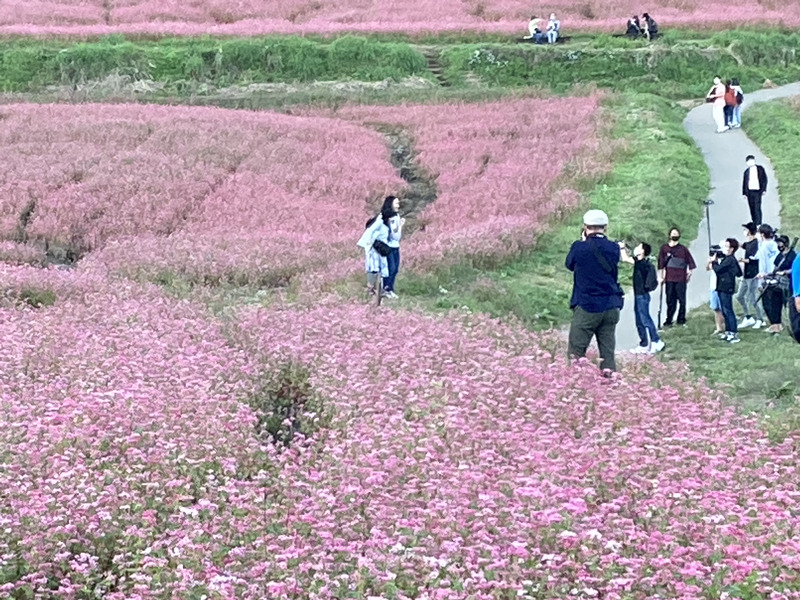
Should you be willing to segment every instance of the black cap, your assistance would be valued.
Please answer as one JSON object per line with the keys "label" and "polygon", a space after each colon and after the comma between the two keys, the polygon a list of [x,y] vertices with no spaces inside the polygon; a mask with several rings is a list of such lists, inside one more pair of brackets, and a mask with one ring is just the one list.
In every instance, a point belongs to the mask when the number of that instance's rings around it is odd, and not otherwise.
{"label": "black cap", "polygon": [[749,233],[754,235],[757,231],[757,226],[752,222],[748,222],[750,223],[743,224],[742,227],[748,230]]}

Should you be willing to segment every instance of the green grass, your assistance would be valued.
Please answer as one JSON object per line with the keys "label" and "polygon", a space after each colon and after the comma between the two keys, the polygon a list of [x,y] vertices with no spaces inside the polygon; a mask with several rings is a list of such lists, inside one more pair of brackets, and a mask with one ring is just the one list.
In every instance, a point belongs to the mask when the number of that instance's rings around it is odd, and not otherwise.
{"label": "green grass", "polygon": [[773,164],[779,184],[782,203],[781,212],[781,230],[791,236],[800,235],[800,204],[797,200],[800,196],[800,172],[797,167],[800,163],[800,104],[797,99],[756,104],[746,112],[743,119],[743,127],[748,135],[760,148]]}
{"label": "green grass", "polygon": [[[405,274],[402,289],[426,305],[435,309],[466,308],[499,316],[513,315],[526,325],[538,329],[564,325],[572,315],[568,305],[573,276],[562,266],[569,246],[579,236],[581,215],[589,206],[601,208],[610,215],[610,237],[626,239],[631,246],[645,240],[655,245],[663,239],[669,227],[676,225],[687,231],[696,230],[702,216],[701,203],[707,193],[708,172],[701,155],[681,126],[686,111],[675,104],[653,95],[620,94],[610,96],[604,103],[604,116],[610,123],[610,137],[624,140],[613,159],[614,165],[610,173],[599,181],[585,182],[588,202],[538,240],[535,247],[524,255],[486,270],[485,265],[466,263],[425,276]],[[630,269],[623,269],[623,278],[630,278]],[[441,286],[447,293],[439,292]]]}
{"label": "green grass", "polygon": [[686,361],[697,377],[705,377],[712,387],[724,391],[744,409],[766,417],[770,433],[779,438],[791,430],[800,428],[800,411],[797,406],[796,398],[800,393],[800,381],[797,376],[800,371],[800,348],[785,329],[781,336],[774,337],[763,330],[743,329],[740,333],[741,343],[732,345],[710,335],[715,330],[713,312],[707,307],[692,310],[687,319],[687,328],[670,328],[661,335],[666,343],[662,358]]}

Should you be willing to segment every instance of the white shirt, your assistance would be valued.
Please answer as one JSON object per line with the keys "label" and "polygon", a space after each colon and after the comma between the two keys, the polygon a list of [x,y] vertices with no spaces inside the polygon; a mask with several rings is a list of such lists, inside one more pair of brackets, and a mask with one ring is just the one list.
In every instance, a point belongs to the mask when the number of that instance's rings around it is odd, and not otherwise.
{"label": "white shirt", "polygon": [[749,167],[748,180],[748,189],[753,190],[759,190],[760,188],[757,166],[756,165]]}

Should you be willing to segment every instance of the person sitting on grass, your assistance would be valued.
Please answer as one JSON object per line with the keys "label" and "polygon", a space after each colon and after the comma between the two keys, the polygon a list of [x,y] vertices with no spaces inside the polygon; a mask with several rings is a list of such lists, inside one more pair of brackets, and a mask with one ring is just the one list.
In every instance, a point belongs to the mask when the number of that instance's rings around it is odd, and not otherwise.
{"label": "person sitting on grass", "polygon": [[658,26],[654,19],[647,13],[643,13],[643,24],[642,28],[644,35],[649,41],[655,39],[658,34]]}
{"label": "person sitting on grass", "polygon": [[637,15],[633,15],[627,22],[627,27],[625,35],[631,39],[635,39],[639,37],[642,33],[639,19]]}
{"label": "person sitting on grass", "polygon": [[540,29],[540,23],[542,19],[534,15],[530,18],[528,26],[529,34],[522,39],[530,39],[537,43],[543,43],[544,35]]}
{"label": "person sitting on grass", "polygon": [[548,43],[552,44],[556,43],[560,33],[560,21],[557,19],[555,13],[551,14],[547,27],[546,34]]}

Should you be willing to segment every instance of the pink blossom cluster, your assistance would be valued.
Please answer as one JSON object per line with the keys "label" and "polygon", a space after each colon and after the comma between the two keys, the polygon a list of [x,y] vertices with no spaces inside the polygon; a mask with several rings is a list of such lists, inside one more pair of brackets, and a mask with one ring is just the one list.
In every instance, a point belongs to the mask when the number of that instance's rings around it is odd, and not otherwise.
{"label": "pink blossom cluster", "polygon": [[0,165],[0,237],[18,239],[22,214],[29,215],[25,232],[31,242],[46,240],[92,254],[88,262],[111,267],[119,273],[131,277],[176,273],[206,282],[228,280],[269,284],[306,269],[323,269],[327,263],[352,257],[371,205],[403,183],[391,165],[385,139],[375,131],[339,120],[219,109],[96,105],[64,106],[10,105],[2,108],[4,128],[0,132],[0,143],[9,150]]}
{"label": "pink blossom cluster", "polygon": [[127,0],[123,2],[106,2],[102,0],[6,0],[0,7],[0,34],[23,35],[60,35],[93,36],[121,32],[146,35],[192,35],[335,34],[347,32],[388,32],[425,33],[460,31],[507,33],[523,33],[531,13],[546,17],[555,11],[566,30],[622,30],[628,16],[648,10],[662,25],[696,27],[782,22],[786,26],[800,25],[800,6],[792,0],[773,0],[765,3],[746,0],[684,0],[655,0],[644,7],[634,0],[552,0],[532,3],[521,0],[441,0],[425,2],[382,0],[365,4],[356,0],[277,1],[249,0],[234,2],[223,0],[201,0],[189,3],[176,0]]}
{"label": "pink blossom cluster", "polygon": [[11,150],[0,167],[0,237],[18,239],[23,215],[28,215],[24,234],[32,241],[60,244],[89,255],[81,262],[89,268],[103,267],[127,277],[163,280],[178,277],[209,284],[228,282],[280,288],[302,274],[307,286],[317,290],[358,270],[356,241],[385,193],[401,195],[404,184],[391,164],[387,140],[375,130],[381,126],[401,127],[412,135],[418,162],[435,178],[439,197],[418,215],[423,227],[405,241],[409,267],[425,268],[467,256],[509,256],[530,245],[552,217],[574,209],[581,197],[559,181],[566,167],[583,176],[600,168],[591,153],[599,147],[596,118],[599,100],[597,95],[578,98],[522,99],[482,104],[413,105],[398,107],[350,107],[328,114],[285,115],[202,108],[85,105],[75,106],[12,105],[5,107],[0,143]]}
{"label": "pink blossom cluster", "polygon": [[[626,364],[621,377],[605,381],[591,365],[567,367],[561,341],[484,318],[399,313],[389,327],[386,314],[364,306],[321,305],[314,308],[245,309],[223,322],[192,302],[173,302],[151,289],[104,279],[103,274],[3,267],[3,280],[29,286],[53,285],[60,299],[50,308],[0,307],[0,453],[0,569],[3,595],[72,599],[91,594],[111,600],[190,597],[229,598],[476,598],[700,598],[737,585],[751,587],[756,597],[793,598],[800,587],[797,501],[800,478],[794,439],[771,445],[755,422],[738,416],[720,397],[680,369],[654,362]],[[298,440],[284,452],[255,436],[256,415],[248,403],[264,374],[289,361],[308,365],[314,390],[326,399],[331,423],[314,437]]]}
{"label": "pink blossom cluster", "polygon": [[584,97],[539,99],[535,98],[481,104],[346,107],[336,111],[337,117],[363,123],[379,122],[402,128],[411,134],[419,163],[435,178],[438,191],[437,199],[420,213],[418,222],[425,227],[404,242],[409,266],[427,266],[449,260],[459,260],[465,255],[475,257],[505,257],[531,246],[537,235],[546,229],[550,220],[573,211],[582,197],[560,180],[568,166],[574,176],[588,177],[604,168],[597,160],[600,145],[597,117],[599,96]]}

